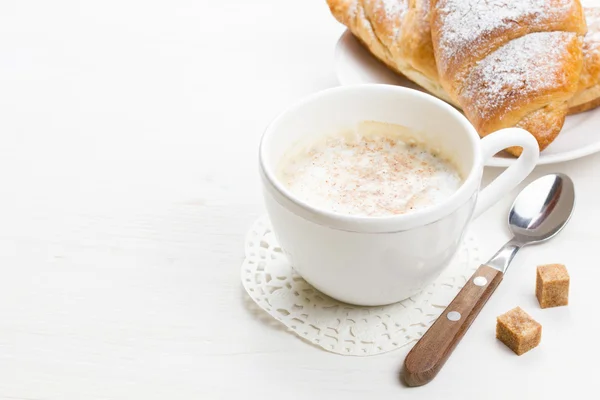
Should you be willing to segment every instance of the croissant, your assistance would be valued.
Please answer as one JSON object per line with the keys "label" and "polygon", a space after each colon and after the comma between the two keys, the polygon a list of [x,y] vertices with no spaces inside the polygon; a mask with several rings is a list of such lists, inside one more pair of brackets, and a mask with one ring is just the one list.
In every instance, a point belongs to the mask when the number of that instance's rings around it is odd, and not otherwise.
{"label": "croissant", "polygon": [[583,67],[579,82],[579,87],[577,92],[573,98],[569,101],[569,114],[573,114],[586,111],[600,106],[600,7],[585,7],[584,11],[588,28],[588,31],[584,39],[583,50]]}
{"label": "croissant", "polygon": [[332,15],[341,23],[347,27],[360,42],[376,57],[392,69],[400,73],[438,97],[452,103],[453,101],[444,90],[439,80],[434,54],[430,25],[430,0],[418,0],[414,1],[404,0],[327,0]]}
{"label": "croissant", "polygon": [[[428,0],[328,0],[330,10],[337,20],[348,27],[353,34],[378,58],[394,70],[403,74],[433,94],[459,107],[463,105],[455,92],[450,96],[441,83],[433,43],[431,18],[435,11]],[[569,51],[575,62],[564,77],[568,84],[556,91],[557,99],[536,114],[525,116],[532,113],[531,104],[529,112],[515,102],[510,105],[518,110],[511,110],[508,117],[503,116],[500,124],[498,120],[484,123],[473,114],[473,109],[485,102],[483,96],[479,104],[465,103],[471,114],[465,111],[482,136],[500,127],[509,126],[521,126],[531,131],[538,139],[541,148],[545,148],[560,131],[566,114],[565,105],[557,98],[568,97],[570,113],[580,112],[598,105],[600,94],[600,58],[597,51],[600,46],[600,35],[595,34],[600,28],[596,23],[589,25],[594,31],[587,35],[583,48],[585,52],[582,71],[579,76],[581,44],[576,43],[586,30],[579,2],[564,0],[556,2],[548,1],[479,1],[463,0],[459,5],[462,11],[469,10],[469,6],[477,4],[479,9],[474,10],[484,18],[496,17],[502,23],[502,16],[493,13],[484,14],[486,7],[512,7],[512,16],[516,16],[515,7],[526,15],[543,16],[561,3],[561,11],[571,10],[554,19],[546,17],[546,28],[561,28],[561,23],[567,21],[566,27],[574,28],[566,36],[572,37],[571,46],[562,47]],[[598,21],[600,16],[598,9],[585,9],[586,17]],[[542,25],[531,25],[530,30],[542,30]],[[480,55],[480,60],[476,59],[470,64],[471,68],[485,57]],[[521,102],[526,103],[531,100],[523,96]],[[511,28],[514,39],[519,35]],[[529,45],[536,44],[529,39],[525,39]],[[581,77],[579,83],[574,85],[577,76]],[[529,30],[521,29],[521,36]],[[519,149],[512,149],[512,153],[518,153]],[[547,92],[542,97],[550,99]],[[508,43],[510,35],[503,39]],[[496,109],[501,112],[499,104]],[[512,21],[513,26],[519,23]],[[520,113],[523,118],[517,118]],[[468,72],[470,68],[463,69]]]}
{"label": "croissant", "polygon": [[[568,109],[568,101],[577,91],[583,64],[583,37],[587,28],[581,4],[575,0],[438,0],[432,4],[431,29],[435,56],[442,85],[449,94],[462,108],[464,113],[482,137],[501,128],[516,126],[528,130],[537,140],[541,150],[547,147],[561,131]],[[520,149],[508,149],[511,154],[518,154]]]}

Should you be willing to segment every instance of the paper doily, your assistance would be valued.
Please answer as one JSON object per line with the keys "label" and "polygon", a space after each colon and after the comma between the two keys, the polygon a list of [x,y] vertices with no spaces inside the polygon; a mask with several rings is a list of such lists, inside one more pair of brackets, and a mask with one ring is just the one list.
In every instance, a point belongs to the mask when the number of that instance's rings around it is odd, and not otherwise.
{"label": "paper doily", "polygon": [[377,307],[365,307],[346,304],[331,298],[315,289],[293,270],[273,235],[270,223],[265,216],[255,222],[247,236],[245,244],[245,258],[241,270],[241,277],[244,288],[257,305],[302,338],[333,353],[358,356],[369,356],[387,352],[417,341],[448,305],[479,265],[478,248],[473,236],[467,235],[452,262],[437,280],[419,294],[395,304]]}

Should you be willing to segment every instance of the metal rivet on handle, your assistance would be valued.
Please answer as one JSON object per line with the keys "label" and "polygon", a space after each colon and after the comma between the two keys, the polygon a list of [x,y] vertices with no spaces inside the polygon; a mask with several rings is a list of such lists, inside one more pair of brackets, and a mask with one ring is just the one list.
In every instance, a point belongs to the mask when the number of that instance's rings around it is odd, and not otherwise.
{"label": "metal rivet on handle", "polygon": [[456,321],[460,320],[461,316],[460,312],[452,311],[447,314],[447,318],[451,321]]}
{"label": "metal rivet on handle", "polygon": [[487,280],[486,278],[482,276],[479,276],[474,278],[473,283],[477,286],[484,286],[487,284]]}

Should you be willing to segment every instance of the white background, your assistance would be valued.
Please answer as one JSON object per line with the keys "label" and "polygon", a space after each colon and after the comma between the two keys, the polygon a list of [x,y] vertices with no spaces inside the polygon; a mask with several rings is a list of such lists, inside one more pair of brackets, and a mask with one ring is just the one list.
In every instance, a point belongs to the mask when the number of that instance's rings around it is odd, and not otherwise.
{"label": "white background", "polygon": [[[561,235],[548,244],[524,250],[436,380],[424,388],[407,389],[396,378],[408,348],[372,358],[350,358],[327,353],[296,338],[251,305],[238,280],[245,232],[264,210],[258,184],[256,150],[262,130],[279,111],[305,95],[337,85],[332,66],[334,44],[344,29],[333,20],[324,1],[216,1],[180,0],[28,1],[4,0],[0,8],[0,399],[119,399],[348,398],[559,398],[596,387],[598,374],[598,300],[600,225],[599,188],[600,154],[567,164],[536,169],[534,176],[557,170],[572,175],[578,190],[578,205],[572,222]],[[541,347],[519,358],[494,339],[495,316],[519,304],[544,325]],[[566,262],[572,277],[571,306],[541,311],[534,297],[535,265],[550,262]],[[508,238],[504,219],[514,192],[475,223],[484,255],[489,255]],[[498,172],[486,171],[486,181]]]}

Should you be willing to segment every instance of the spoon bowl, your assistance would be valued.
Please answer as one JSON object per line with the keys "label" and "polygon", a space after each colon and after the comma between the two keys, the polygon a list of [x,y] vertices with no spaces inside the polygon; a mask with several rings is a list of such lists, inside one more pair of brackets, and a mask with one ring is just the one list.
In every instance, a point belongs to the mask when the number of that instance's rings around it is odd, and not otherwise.
{"label": "spoon bowl", "polygon": [[522,245],[542,242],[551,238],[561,231],[570,219],[575,206],[575,191],[573,182],[567,175],[557,173],[543,176],[534,181],[524,188],[515,200],[509,213],[508,220],[509,227],[514,235],[514,241]]}

